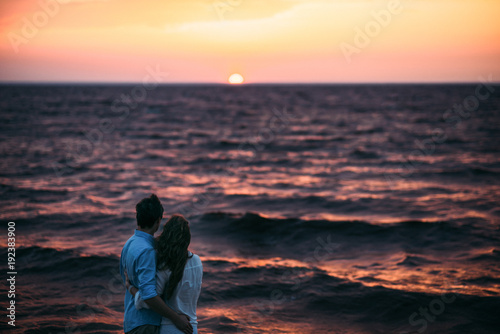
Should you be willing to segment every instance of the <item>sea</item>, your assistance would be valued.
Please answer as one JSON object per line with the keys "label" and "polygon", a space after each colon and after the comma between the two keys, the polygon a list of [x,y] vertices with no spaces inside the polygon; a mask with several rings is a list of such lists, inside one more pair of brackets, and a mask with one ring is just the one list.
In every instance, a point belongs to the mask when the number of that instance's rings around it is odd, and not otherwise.
{"label": "sea", "polygon": [[[4,84],[0,86],[0,200],[2,279],[0,332],[5,333],[123,333],[124,290],[118,270],[121,249],[136,227],[135,203],[155,192],[165,208],[163,223],[171,214],[182,213],[190,222],[192,237],[190,250],[199,255],[205,268],[198,310],[199,333],[321,333],[352,334],[455,333],[500,334],[500,86],[486,82],[469,84],[231,85],[51,84]],[[8,249],[8,231],[15,233],[15,258]],[[14,300],[15,310],[7,310]]]}

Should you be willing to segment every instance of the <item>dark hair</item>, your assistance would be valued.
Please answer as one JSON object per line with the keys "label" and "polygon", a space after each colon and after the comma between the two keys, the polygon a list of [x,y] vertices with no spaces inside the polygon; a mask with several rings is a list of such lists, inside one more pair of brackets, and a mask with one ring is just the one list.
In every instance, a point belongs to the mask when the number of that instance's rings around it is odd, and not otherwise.
{"label": "dark hair", "polygon": [[170,269],[171,275],[169,279],[165,290],[165,294],[168,300],[170,298],[183,276],[184,268],[188,258],[188,248],[191,239],[191,235],[188,221],[181,215],[175,214],[164,225],[163,230],[156,243],[157,255],[157,266],[158,270]]}
{"label": "dark hair", "polygon": [[136,206],[136,217],[138,226],[142,228],[151,228],[158,220],[162,218],[164,210],[159,199],[155,194],[151,194],[151,196],[147,198],[142,199]]}

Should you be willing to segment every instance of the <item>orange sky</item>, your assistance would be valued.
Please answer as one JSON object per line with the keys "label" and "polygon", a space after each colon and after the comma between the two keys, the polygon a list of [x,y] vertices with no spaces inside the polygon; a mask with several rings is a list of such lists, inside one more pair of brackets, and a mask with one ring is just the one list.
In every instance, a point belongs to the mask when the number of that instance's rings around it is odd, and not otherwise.
{"label": "orange sky", "polygon": [[[226,82],[230,73],[239,72],[251,83],[279,82],[452,82],[477,81],[479,76],[492,76],[494,81],[500,81],[500,1],[495,0],[281,0],[41,0],[0,0],[0,81],[139,82],[147,73],[146,67],[158,67],[169,73],[163,82]],[[380,24],[373,15],[378,12]]]}

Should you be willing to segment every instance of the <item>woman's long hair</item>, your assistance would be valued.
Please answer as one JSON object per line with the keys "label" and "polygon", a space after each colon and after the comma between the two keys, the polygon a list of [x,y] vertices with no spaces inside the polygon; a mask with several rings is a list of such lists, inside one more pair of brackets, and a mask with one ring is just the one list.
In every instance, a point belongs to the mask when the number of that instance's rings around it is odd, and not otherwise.
{"label": "woman's long hair", "polygon": [[157,255],[157,266],[158,270],[170,269],[171,275],[168,281],[165,291],[167,299],[171,298],[173,293],[183,276],[184,268],[188,258],[188,248],[191,239],[191,235],[188,221],[181,215],[175,214],[164,225],[163,230],[156,243]]}

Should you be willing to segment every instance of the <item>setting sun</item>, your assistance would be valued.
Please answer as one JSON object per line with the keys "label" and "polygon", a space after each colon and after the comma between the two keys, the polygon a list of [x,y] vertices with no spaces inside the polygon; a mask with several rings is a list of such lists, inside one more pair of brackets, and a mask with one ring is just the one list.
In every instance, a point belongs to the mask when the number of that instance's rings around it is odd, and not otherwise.
{"label": "setting sun", "polygon": [[228,77],[228,82],[231,84],[242,84],[244,81],[244,79],[242,75],[237,73],[233,73],[235,74],[230,75],[229,79]]}

